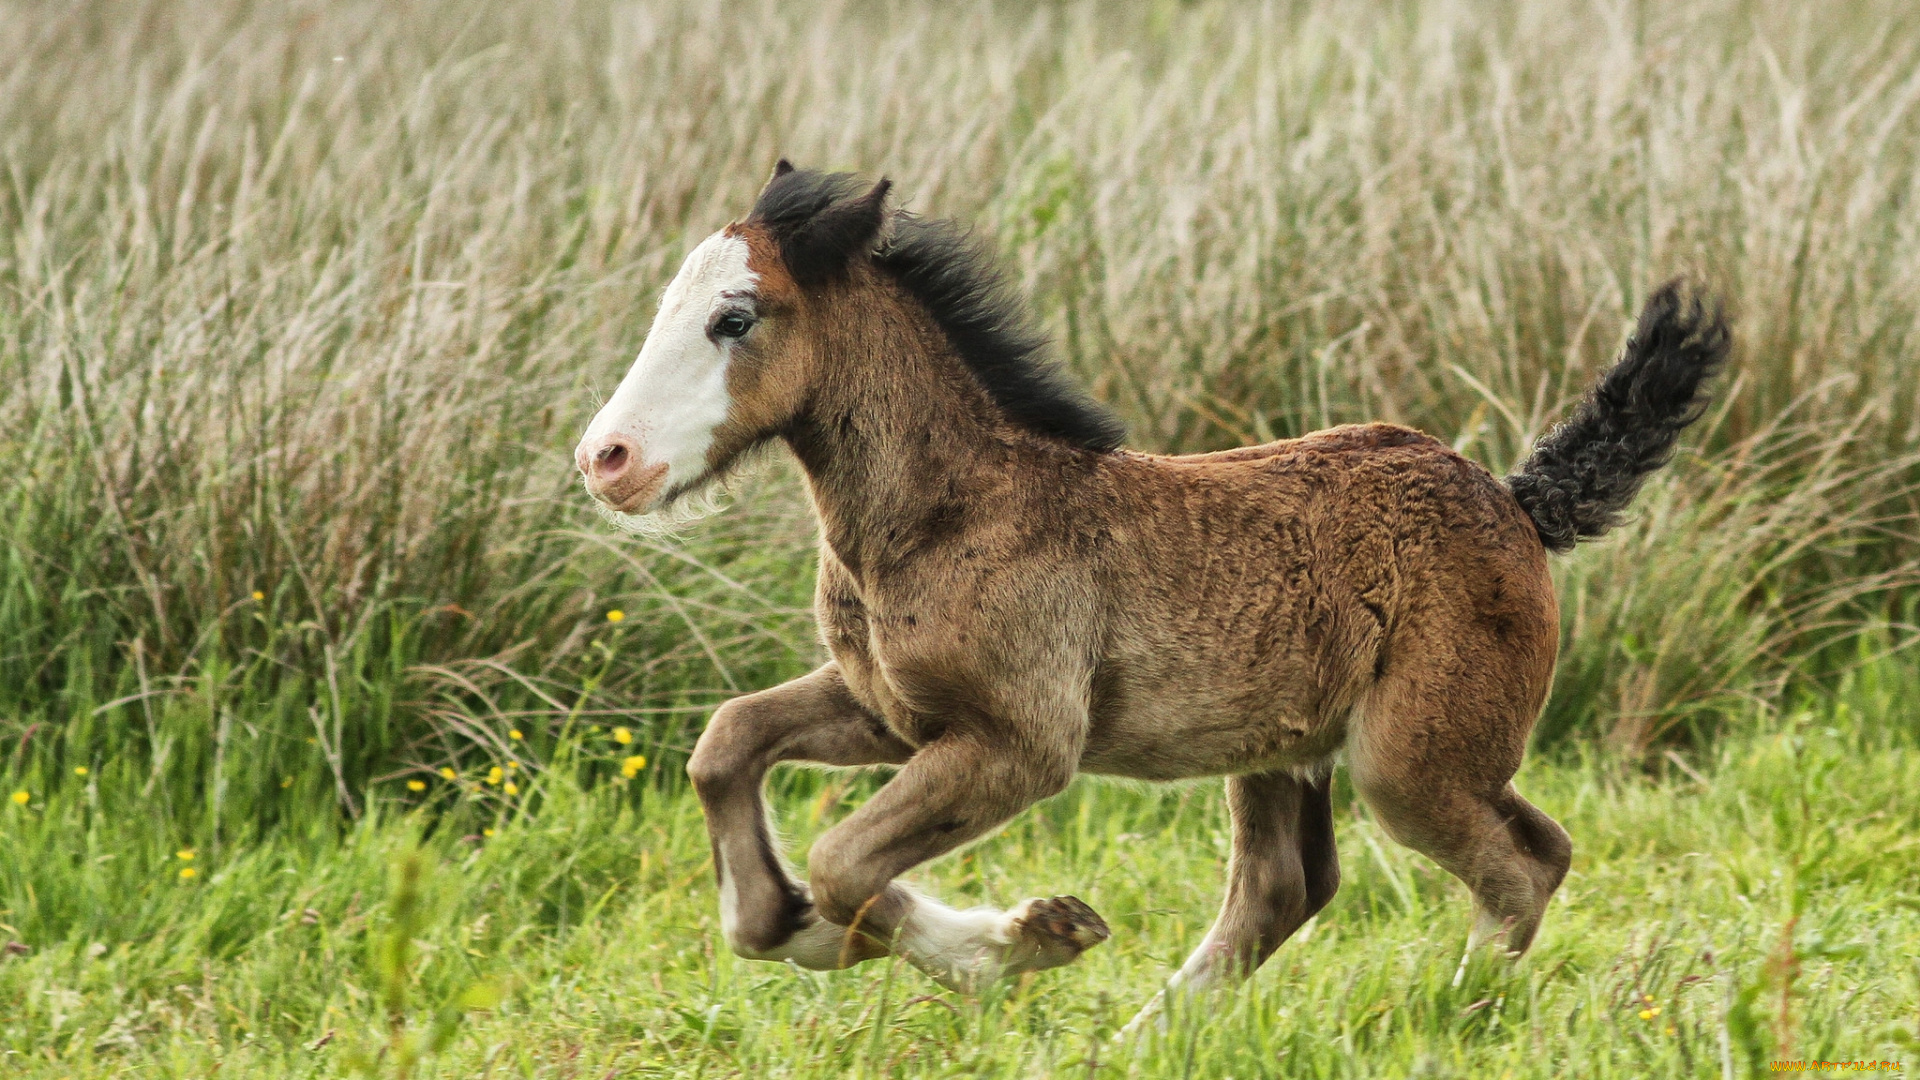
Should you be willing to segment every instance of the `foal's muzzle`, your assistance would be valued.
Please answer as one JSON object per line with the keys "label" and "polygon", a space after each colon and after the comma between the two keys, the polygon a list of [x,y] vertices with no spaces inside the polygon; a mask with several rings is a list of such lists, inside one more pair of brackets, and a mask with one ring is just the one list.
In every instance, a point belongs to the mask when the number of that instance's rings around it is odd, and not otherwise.
{"label": "foal's muzzle", "polygon": [[623,435],[613,434],[582,441],[576,450],[575,462],[584,479],[588,491],[595,499],[615,511],[632,514],[643,512],[661,492],[669,468],[665,463],[643,463],[641,449],[635,441]]}

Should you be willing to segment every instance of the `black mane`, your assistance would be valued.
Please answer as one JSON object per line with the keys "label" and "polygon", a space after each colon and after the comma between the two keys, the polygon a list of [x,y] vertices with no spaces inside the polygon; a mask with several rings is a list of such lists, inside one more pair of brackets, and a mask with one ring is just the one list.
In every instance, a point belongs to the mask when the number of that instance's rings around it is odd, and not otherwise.
{"label": "black mane", "polygon": [[[1013,424],[1033,433],[1087,449],[1106,452],[1117,448],[1125,437],[1124,425],[1080,387],[1066,370],[1048,355],[1048,340],[1036,327],[1025,303],[1000,272],[989,249],[953,223],[896,211],[891,217],[892,228],[871,253],[874,265],[891,276],[927,309],[992,400]],[[779,241],[790,271],[799,270],[815,280],[835,275],[821,267],[821,233],[851,236],[863,231],[856,225],[843,224],[863,202],[860,183],[849,174],[829,174],[789,168],[775,173],[749,218],[766,224]],[[812,233],[807,242],[789,245],[785,237]],[[874,191],[884,197],[885,181]],[[793,267],[797,255],[806,266]]]}
{"label": "black mane", "polygon": [[873,260],[924,305],[993,400],[1013,423],[1030,431],[1088,449],[1107,451],[1118,447],[1126,435],[1122,422],[1090,397],[1048,353],[1048,340],[1036,327],[1023,300],[1002,275],[988,249],[950,221],[924,219],[904,212],[895,214],[892,231]]}

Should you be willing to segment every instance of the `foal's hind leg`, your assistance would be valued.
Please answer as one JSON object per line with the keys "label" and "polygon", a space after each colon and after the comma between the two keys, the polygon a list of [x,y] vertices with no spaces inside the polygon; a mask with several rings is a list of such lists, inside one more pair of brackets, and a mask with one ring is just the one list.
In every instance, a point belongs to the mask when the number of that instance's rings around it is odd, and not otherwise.
{"label": "foal's hind leg", "polygon": [[1205,938],[1162,992],[1127,1025],[1128,1034],[1158,1014],[1168,993],[1192,992],[1251,974],[1284,941],[1329,901],[1340,885],[1330,800],[1331,776],[1309,781],[1281,772],[1229,777],[1226,785],[1233,832],[1225,895],[1218,917]]}
{"label": "foal's hind leg", "polygon": [[815,969],[842,967],[883,954],[886,950],[819,917],[804,886],[795,882],[776,847],[761,789],[767,772],[777,762],[796,759],[845,766],[905,762],[914,751],[849,696],[836,665],[829,664],[808,675],[761,692],[730,700],[718,709],[697,744],[687,768],[706,815],[720,892],[722,932],[734,952],[752,959],[787,960]]}
{"label": "foal's hind leg", "polygon": [[902,872],[992,831],[1029,805],[1064,788],[1073,774],[1078,746],[1042,747],[1043,741],[1009,730],[974,731],[948,733],[923,747],[877,795],[821,838],[810,853],[809,870],[815,902],[827,920],[852,927],[873,942],[890,946],[902,957],[947,987],[971,992],[1004,976],[1063,965],[1108,936],[1106,924],[1087,906],[1071,896],[1029,900],[1004,913],[988,907],[959,912],[894,882]]}
{"label": "foal's hind leg", "polygon": [[1250,974],[1304,923],[1328,903],[1340,885],[1330,799],[1331,777],[1306,782],[1284,772],[1228,777],[1227,788],[1233,835],[1227,874],[1227,889],[1219,915],[1206,937],[1176,975],[1173,983],[1197,989]]}
{"label": "foal's hind leg", "polygon": [[1572,845],[1564,829],[1516,792],[1509,781],[1519,765],[1539,695],[1502,690],[1500,678],[1473,680],[1461,678],[1417,687],[1405,680],[1368,704],[1349,743],[1350,774],[1357,790],[1393,839],[1426,855],[1467,885],[1474,898],[1476,914],[1468,949],[1496,940],[1516,956],[1531,945],[1547,905],[1569,868]]}

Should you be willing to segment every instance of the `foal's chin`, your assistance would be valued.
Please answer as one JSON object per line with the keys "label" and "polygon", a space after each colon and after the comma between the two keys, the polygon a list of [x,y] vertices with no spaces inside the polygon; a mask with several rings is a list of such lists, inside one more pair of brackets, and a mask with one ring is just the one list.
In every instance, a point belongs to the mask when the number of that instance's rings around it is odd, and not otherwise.
{"label": "foal's chin", "polygon": [[725,483],[718,477],[682,492],[643,513],[627,513],[616,510],[596,500],[595,508],[605,520],[626,533],[649,538],[671,537],[692,524],[720,513],[730,505]]}

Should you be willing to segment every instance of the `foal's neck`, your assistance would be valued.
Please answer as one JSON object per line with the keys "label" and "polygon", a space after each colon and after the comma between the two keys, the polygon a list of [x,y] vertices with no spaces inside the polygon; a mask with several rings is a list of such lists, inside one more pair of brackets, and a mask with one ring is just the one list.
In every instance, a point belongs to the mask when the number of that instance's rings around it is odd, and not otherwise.
{"label": "foal's neck", "polygon": [[805,469],[826,544],[858,579],[894,567],[914,551],[963,527],[988,493],[1005,490],[1018,471],[1044,468],[1045,449],[1010,425],[929,315],[896,290],[882,289],[876,301],[844,299],[820,320],[818,373],[806,408],[790,427],[785,438]]}

